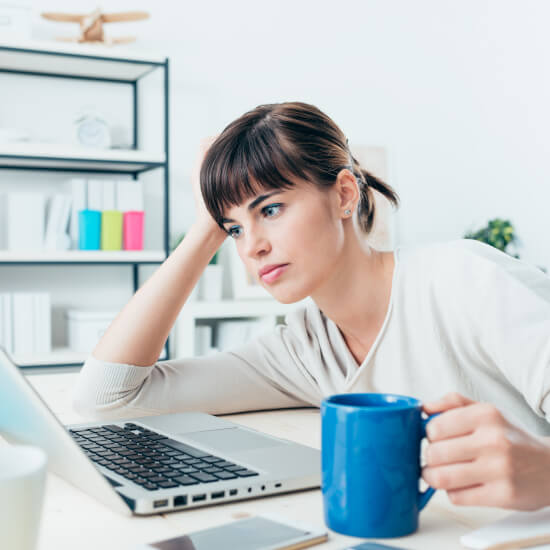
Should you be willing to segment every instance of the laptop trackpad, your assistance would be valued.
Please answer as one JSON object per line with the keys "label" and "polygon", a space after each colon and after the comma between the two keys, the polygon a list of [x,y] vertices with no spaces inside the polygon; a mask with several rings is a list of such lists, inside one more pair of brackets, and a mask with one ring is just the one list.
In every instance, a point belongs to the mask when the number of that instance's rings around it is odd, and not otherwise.
{"label": "laptop trackpad", "polygon": [[181,434],[189,442],[207,446],[223,452],[241,451],[278,446],[282,443],[277,440],[237,428],[229,428],[227,429],[222,429],[203,431],[190,434]]}

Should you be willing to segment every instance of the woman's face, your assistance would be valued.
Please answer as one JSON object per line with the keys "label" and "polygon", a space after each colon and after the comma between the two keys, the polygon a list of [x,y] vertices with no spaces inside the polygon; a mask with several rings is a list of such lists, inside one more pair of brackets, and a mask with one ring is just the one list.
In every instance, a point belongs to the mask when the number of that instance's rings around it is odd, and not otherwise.
{"label": "woman's face", "polygon": [[238,252],[249,273],[281,303],[292,303],[314,294],[336,269],[344,241],[344,236],[337,199],[332,190],[322,191],[312,184],[300,183],[293,188],[284,190],[269,189],[248,200],[244,204],[230,208],[225,212],[224,227],[231,237],[235,239]]}

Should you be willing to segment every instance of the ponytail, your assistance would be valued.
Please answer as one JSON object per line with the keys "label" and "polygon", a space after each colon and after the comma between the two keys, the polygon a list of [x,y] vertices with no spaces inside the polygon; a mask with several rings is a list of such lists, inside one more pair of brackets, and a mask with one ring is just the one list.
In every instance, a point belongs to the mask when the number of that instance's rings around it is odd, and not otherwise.
{"label": "ponytail", "polygon": [[351,156],[353,164],[353,172],[358,181],[360,192],[360,198],[357,213],[359,224],[362,230],[368,234],[371,230],[373,226],[375,217],[375,203],[373,189],[377,191],[387,199],[393,206],[397,208],[399,204],[399,197],[392,187],[361,167],[359,163],[355,157]]}

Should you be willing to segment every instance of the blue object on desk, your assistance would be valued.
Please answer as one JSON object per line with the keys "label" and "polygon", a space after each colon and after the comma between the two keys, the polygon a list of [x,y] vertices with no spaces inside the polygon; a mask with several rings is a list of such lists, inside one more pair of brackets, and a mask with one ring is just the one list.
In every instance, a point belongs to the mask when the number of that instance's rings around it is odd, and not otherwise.
{"label": "blue object on desk", "polygon": [[101,232],[101,211],[93,210],[82,210],[78,212],[79,218],[79,250],[100,250]]}
{"label": "blue object on desk", "polygon": [[425,425],[430,420],[421,418],[422,406],[420,401],[411,397],[389,394],[359,393],[335,395],[324,400],[321,406],[322,428],[322,490],[324,503],[325,521],[329,528],[341,534],[367,538],[400,537],[414,532],[418,526],[418,514],[434,493],[434,489],[429,488],[424,492],[419,492],[420,466],[420,444],[425,435]]}

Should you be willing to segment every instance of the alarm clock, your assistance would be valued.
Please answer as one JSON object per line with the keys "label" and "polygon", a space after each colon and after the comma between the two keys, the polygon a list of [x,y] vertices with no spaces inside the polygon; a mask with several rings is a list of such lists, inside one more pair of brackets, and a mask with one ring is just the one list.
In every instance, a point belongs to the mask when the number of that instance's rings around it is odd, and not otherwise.
{"label": "alarm clock", "polygon": [[106,149],[110,148],[111,142],[110,130],[108,125],[104,118],[99,114],[95,108],[90,108],[81,112],[74,122],[74,130],[76,142],[80,145],[93,148]]}

